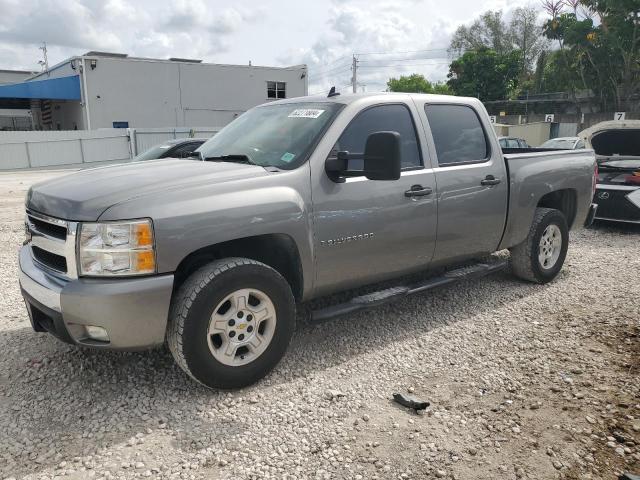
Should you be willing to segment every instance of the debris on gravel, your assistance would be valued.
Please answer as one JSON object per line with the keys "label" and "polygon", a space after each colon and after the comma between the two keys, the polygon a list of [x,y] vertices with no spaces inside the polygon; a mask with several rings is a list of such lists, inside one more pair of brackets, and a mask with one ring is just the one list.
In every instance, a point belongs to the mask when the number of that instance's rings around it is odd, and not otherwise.
{"label": "debris on gravel", "polygon": [[419,400],[414,397],[400,393],[394,393],[393,398],[395,402],[405,407],[412,409],[416,411],[424,410],[431,404],[428,402]]}
{"label": "debris on gravel", "polygon": [[[18,287],[17,253],[23,239],[24,195],[30,183],[61,172],[0,173],[0,352],[0,477],[31,480],[160,478],[165,479],[256,479],[279,478],[346,479],[611,479],[640,470],[640,227],[607,225],[573,232],[565,268],[555,282],[542,286],[520,282],[504,272],[477,281],[465,282],[316,326],[300,325],[285,359],[265,380],[241,391],[210,391],[196,384],[179,370],[166,350],[135,353],[106,352],[72,347],[31,329]],[[389,398],[389,392],[405,392],[431,401],[431,407],[409,417]]]}

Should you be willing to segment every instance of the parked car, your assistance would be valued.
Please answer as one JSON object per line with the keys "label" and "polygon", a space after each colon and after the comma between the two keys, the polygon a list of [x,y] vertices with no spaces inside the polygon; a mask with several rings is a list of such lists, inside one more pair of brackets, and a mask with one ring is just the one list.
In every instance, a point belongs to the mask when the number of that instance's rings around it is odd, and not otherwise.
{"label": "parked car", "polygon": [[598,163],[599,171],[597,186],[593,201],[598,204],[597,219],[620,222],[640,224],[640,121],[636,120],[629,121],[609,121],[598,124],[580,133],[587,145],[594,149]]}
{"label": "parked car", "polygon": [[524,139],[515,137],[499,137],[499,143],[502,148],[512,148],[525,149],[530,147]]}
{"label": "parked car", "polygon": [[194,138],[184,138],[180,139],[168,140],[160,144],[154,146],[142,153],[134,157],[133,161],[140,161],[156,159],[171,158],[187,158],[195,154],[193,153],[208,139]]}
{"label": "parked car", "polygon": [[[372,94],[343,96],[329,95],[281,100],[250,109],[199,148],[203,160],[157,160],[151,170],[137,163],[81,171],[32,186],[26,198],[27,239],[19,254],[20,283],[34,330],[50,332],[66,342],[105,349],[136,350],[167,344],[179,366],[194,379],[209,387],[235,388],[251,384],[267,374],[285,354],[295,327],[296,309],[303,305],[314,323],[452,283],[502,270],[508,262],[487,255],[498,250],[510,248],[514,274],[527,281],[545,283],[555,279],[563,265],[569,244],[569,229],[589,223],[594,214],[595,158],[593,151],[502,153],[485,108],[478,99],[414,94]],[[425,280],[386,288],[339,303],[310,307],[311,299],[427,270],[437,272]]]}
{"label": "parked car", "polygon": [[540,148],[571,150],[581,149],[585,148],[585,142],[579,137],[559,137],[557,138],[551,139],[543,143]]}

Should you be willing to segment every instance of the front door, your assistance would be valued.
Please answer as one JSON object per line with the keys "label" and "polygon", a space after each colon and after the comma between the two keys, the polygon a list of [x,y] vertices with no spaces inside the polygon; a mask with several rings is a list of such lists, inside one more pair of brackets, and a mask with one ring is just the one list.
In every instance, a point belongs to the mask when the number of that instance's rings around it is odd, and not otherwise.
{"label": "front door", "polygon": [[[420,138],[414,119],[415,105],[408,103],[373,105],[361,111],[348,124],[330,154],[335,155],[336,151],[363,152],[368,135],[381,131],[396,131],[401,137],[402,174],[398,181],[374,181],[361,177],[346,179],[345,183],[335,183],[326,176],[322,162],[317,162],[312,173],[319,181],[314,182],[313,198],[316,263],[316,292],[325,293],[368,283],[424,268],[430,263],[435,245],[436,225],[436,188],[433,170],[424,166]],[[362,169],[362,160],[351,160],[350,169]]]}

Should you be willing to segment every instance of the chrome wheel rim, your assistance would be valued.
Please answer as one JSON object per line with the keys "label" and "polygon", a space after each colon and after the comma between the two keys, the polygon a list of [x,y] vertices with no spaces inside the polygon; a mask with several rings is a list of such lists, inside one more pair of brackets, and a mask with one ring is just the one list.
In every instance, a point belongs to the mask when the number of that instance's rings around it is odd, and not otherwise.
{"label": "chrome wheel rim", "polygon": [[267,348],[273,339],[277,317],[275,307],[270,298],[262,291],[255,289],[240,289],[229,294],[217,305],[212,314],[207,332],[207,339],[210,351],[216,360],[227,366],[238,366],[245,365],[257,359]]}
{"label": "chrome wheel rim", "polygon": [[550,269],[554,267],[559,259],[562,247],[562,234],[558,226],[551,224],[546,227],[540,239],[539,246],[539,252],[538,257],[540,266],[544,269]]}

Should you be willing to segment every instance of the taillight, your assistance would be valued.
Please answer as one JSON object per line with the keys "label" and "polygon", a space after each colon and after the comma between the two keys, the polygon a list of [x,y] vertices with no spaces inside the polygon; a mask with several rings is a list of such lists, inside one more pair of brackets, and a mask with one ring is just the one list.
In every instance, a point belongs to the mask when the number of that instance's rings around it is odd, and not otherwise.
{"label": "taillight", "polygon": [[594,168],[594,173],[592,183],[592,195],[595,195],[599,174],[597,161]]}

